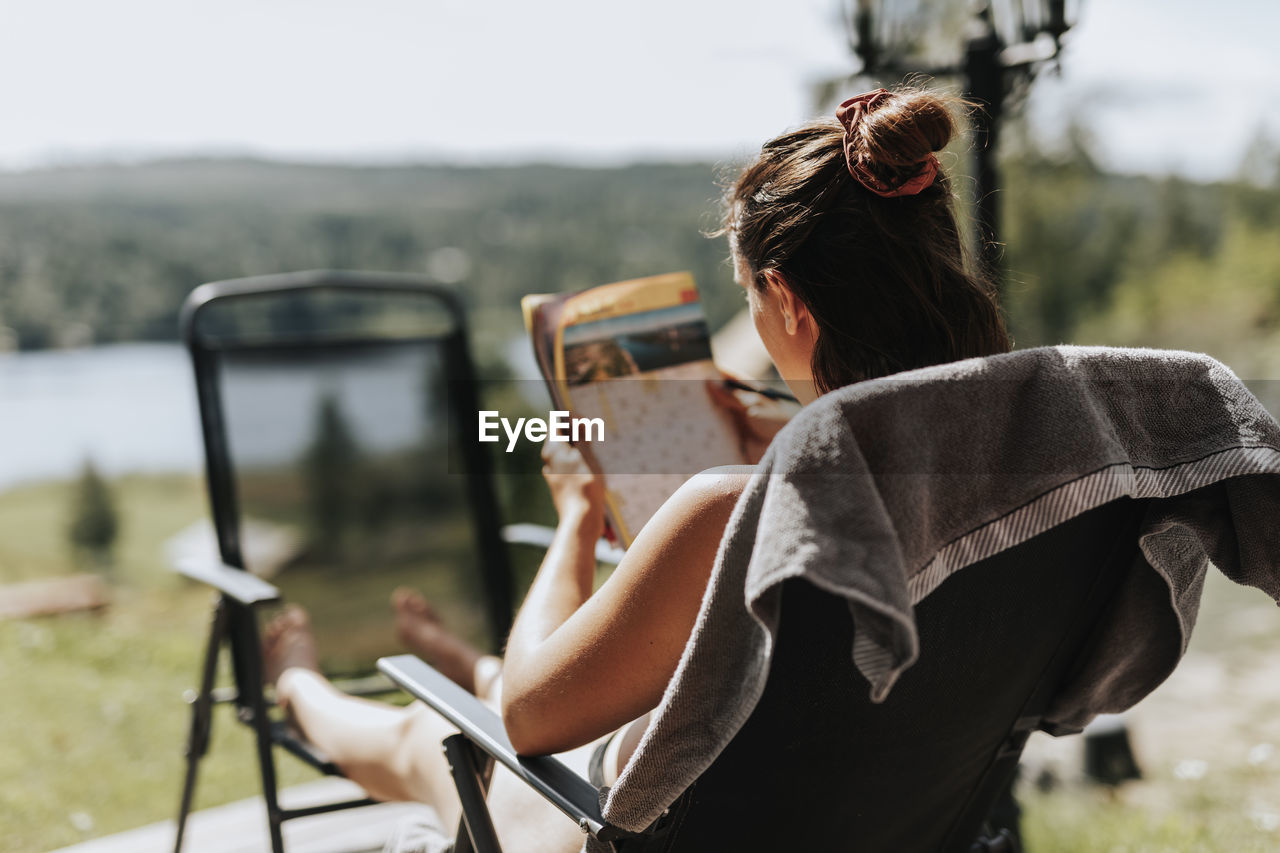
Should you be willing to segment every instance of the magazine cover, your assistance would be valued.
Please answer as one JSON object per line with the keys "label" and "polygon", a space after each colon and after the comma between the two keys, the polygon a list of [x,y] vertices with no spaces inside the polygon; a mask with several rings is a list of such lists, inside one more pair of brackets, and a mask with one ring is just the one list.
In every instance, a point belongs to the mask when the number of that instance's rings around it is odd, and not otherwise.
{"label": "magazine cover", "polygon": [[656,510],[693,474],[713,466],[744,463],[733,423],[710,399],[704,383],[721,375],[712,360],[710,336],[692,275],[682,272],[604,285],[575,294],[527,296],[522,305],[536,355],[556,406],[571,412],[574,417],[602,418],[605,425],[604,440],[579,445],[591,465],[605,476],[607,503],[611,524],[622,544],[626,547]]}

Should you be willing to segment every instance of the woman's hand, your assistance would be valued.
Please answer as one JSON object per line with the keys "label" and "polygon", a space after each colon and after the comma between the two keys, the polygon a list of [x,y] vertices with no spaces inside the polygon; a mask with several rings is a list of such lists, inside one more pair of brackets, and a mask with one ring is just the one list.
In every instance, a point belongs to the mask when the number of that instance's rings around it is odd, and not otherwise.
{"label": "woman's hand", "polygon": [[797,411],[797,405],[771,399],[750,391],[728,388],[721,380],[708,380],[707,385],[708,392],[713,402],[730,417],[739,436],[739,447],[745,461],[751,464],[757,464],[775,435]]}
{"label": "woman's hand", "polygon": [[578,523],[591,528],[586,532],[594,532],[594,538],[598,538],[602,531],[604,520],[604,481],[602,476],[592,471],[583,455],[578,449],[567,443],[545,442],[542,449],[543,466],[542,472],[551,493],[552,500],[562,523]]}

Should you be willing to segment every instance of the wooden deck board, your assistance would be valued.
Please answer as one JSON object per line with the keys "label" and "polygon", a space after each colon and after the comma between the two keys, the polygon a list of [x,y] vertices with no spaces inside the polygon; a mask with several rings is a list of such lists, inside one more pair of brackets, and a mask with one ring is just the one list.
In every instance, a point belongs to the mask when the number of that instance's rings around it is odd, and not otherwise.
{"label": "wooden deck board", "polygon": [[109,605],[110,597],[108,587],[102,577],[92,574],[80,574],[72,576],[34,580],[0,586],[0,618],[29,618],[35,616],[47,616],[76,611],[98,609]]}
{"label": "wooden deck board", "polygon": [[[410,816],[435,815],[428,807],[414,803],[385,803],[363,808],[347,810],[288,821],[284,825],[286,853],[352,853],[381,850],[397,823]],[[264,804],[259,796],[194,813],[189,819],[183,853],[270,853]],[[176,822],[168,820],[124,832],[96,839],[62,849],[60,853],[171,853]],[[289,808],[364,796],[359,787],[344,779],[324,779],[281,792],[281,802]]]}

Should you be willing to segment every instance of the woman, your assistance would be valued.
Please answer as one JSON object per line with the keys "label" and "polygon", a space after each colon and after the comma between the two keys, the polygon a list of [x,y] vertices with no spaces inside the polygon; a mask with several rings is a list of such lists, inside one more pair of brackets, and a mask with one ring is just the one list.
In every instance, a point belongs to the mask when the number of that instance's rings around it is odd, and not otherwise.
{"label": "woman", "polygon": [[[726,192],[726,225],[738,284],[744,288],[752,319],[776,367],[803,405],[840,386],[918,367],[1007,351],[1009,344],[990,284],[968,270],[952,207],[951,187],[935,156],[955,134],[948,99],[928,92],[876,90],[843,102],[834,121],[816,121],[769,142]],[[511,633],[498,691],[495,660],[481,658],[442,630],[419,599],[402,593],[397,602],[404,639],[461,683],[499,704],[511,743],[525,755],[577,750],[570,760],[584,761],[591,742],[627,727],[594,751],[595,782],[610,784],[643,731],[643,716],[658,705],[692,630],[725,525],[745,482],[744,471],[727,469],[698,474],[669,499],[641,531],[610,579],[593,595],[594,545],[604,529],[603,486],[567,445],[547,445],[544,471],[560,519],[556,534]],[[315,670],[303,613],[292,609],[268,631],[267,654],[276,671],[279,700],[311,739],[376,798],[420,800],[435,805],[448,826],[456,825],[458,805],[438,746],[449,728],[423,706],[394,709],[339,694]],[[528,849],[537,838],[547,850],[576,850],[582,840],[575,827],[519,784],[498,774],[489,800],[501,837],[521,840],[513,849]],[[757,439],[762,434],[735,399],[712,392]]]}

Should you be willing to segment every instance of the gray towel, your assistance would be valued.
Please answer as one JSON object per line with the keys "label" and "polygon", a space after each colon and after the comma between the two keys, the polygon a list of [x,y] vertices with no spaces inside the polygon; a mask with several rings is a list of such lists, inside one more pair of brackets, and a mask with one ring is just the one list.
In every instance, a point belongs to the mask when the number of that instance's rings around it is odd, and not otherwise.
{"label": "gray towel", "polygon": [[1175,352],[1054,346],[928,368],[839,389],[804,409],[775,439],[731,517],[690,643],[636,753],[604,799],[604,817],[623,829],[642,831],[701,774],[746,721],[763,691],[779,615],[781,581],[798,575],[849,600],[855,627],[852,661],[868,680],[872,701],[882,701],[919,651],[912,607],[956,571],[1122,495],[1151,499],[1140,533],[1141,552],[1162,583],[1124,586],[1098,655],[1057,699],[1042,727],[1055,733],[1077,731],[1095,714],[1127,709],[1165,679],[1185,650],[1195,619],[1208,559],[1230,577],[1280,598],[1280,476],[1280,428],[1230,370],[1207,356]]}

